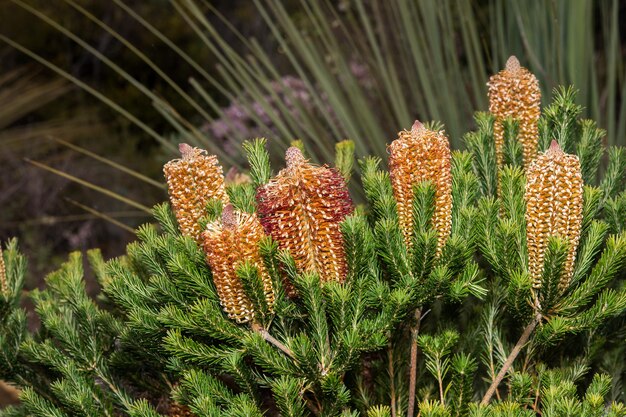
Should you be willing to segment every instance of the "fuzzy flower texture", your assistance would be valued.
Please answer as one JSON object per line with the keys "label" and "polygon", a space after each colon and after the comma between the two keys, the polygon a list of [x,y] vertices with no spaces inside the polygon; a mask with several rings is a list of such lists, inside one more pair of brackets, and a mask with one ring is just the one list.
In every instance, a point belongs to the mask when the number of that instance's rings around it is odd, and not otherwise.
{"label": "fuzzy flower texture", "polygon": [[518,121],[519,125],[518,140],[522,143],[524,167],[528,167],[536,156],[538,143],[538,122],[540,115],[541,93],[537,78],[525,68],[521,66],[516,56],[511,56],[507,61],[505,69],[492,76],[487,84],[489,88],[489,111],[495,116],[494,133],[497,161],[499,166],[503,165],[504,131],[502,123],[508,116]]}
{"label": "fuzzy flower texture", "polygon": [[391,143],[390,148],[389,167],[394,196],[397,203],[397,208],[400,225],[407,247],[412,247],[413,214],[412,210],[414,187],[421,182],[428,181],[432,183],[435,189],[435,210],[432,221],[433,225],[438,235],[438,253],[442,249],[451,231],[452,196],[451,155],[449,143],[444,131],[437,131],[426,129],[419,121],[415,121],[410,131],[404,130],[399,133],[399,138]]}
{"label": "fuzzy flower texture", "polygon": [[257,191],[257,208],[261,222],[267,234],[277,241],[280,248],[288,250],[294,258],[296,265],[300,271],[308,271],[317,273],[322,281],[344,281],[347,268],[343,246],[343,239],[340,228],[341,221],[354,210],[343,176],[335,169],[331,169],[325,166],[316,166],[309,163],[298,148],[292,147],[286,151],[286,168],[280,171],[276,177]]}
{"label": "fuzzy flower texture", "polygon": [[544,259],[549,237],[554,236],[566,239],[569,245],[563,273],[559,281],[559,289],[563,290],[569,285],[573,272],[575,258],[580,236],[582,221],[583,199],[583,182],[578,157],[563,152],[556,141],[552,141],[550,148],[544,153],[538,156],[528,169],[525,193],[526,207],[527,239],[529,263],[529,270],[535,290],[541,288],[541,278],[544,266]]}

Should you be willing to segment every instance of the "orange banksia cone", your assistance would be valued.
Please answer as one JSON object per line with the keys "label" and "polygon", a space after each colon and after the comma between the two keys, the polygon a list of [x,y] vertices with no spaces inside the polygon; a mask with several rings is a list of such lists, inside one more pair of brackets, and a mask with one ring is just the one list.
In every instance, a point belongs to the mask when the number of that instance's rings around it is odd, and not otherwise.
{"label": "orange banksia cone", "polygon": [[280,171],[277,176],[257,191],[257,210],[264,229],[278,244],[281,249],[287,249],[294,258],[297,268],[301,271],[308,271],[317,273],[322,281],[344,281],[346,273],[346,264],[340,222],[354,210],[343,176],[335,169],[331,169],[325,166],[319,167],[309,163],[298,148],[292,147],[286,151],[286,168]]}
{"label": "orange banksia cone", "polygon": [[206,213],[206,205],[212,199],[220,199],[226,204],[228,200],[224,184],[224,178],[222,168],[219,164],[216,156],[207,156],[206,151],[180,143],[179,148],[183,158],[170,161],[163,167],[168,186],[168,191],[172,207],[177,219],[180,230],[183,235],[192,237],[198,244],[202,244],[200,220]]}
{"label": "orange banksia cone", "polygon": [[505,69],[492,76],[488,82],[489,110],[495,117],[494,132],[497,160],[499,167],[503,164],[504,131],[502,121],[508,117],[518,120],[519,124],[519,133],[518,138],[522,145],[524,167],[528,167],[537,154],[538,138],[538,122],[540,115],[541,94],[538,81],[535,76],[525,68],[521,67],[519,62],[515,56],[511,56],[506,63]]}
{"label": "orange banksia cone", "polygon": [[389,147],[389,167],[394,196],[396,200],[400,225],[407,248],[412,246],[411,238],[413,226],[412,206],[414,194],[414,186],[424,181],[430,181],[435,189],[435,208],[432,223],[438,234],[438,250],[440,251],[451,232],[452,200],[451,154],[448,139],[443,131],[435,131],[426,129],[418,120],[414,124],[410,131],[404,130],[399,133],[399,138],[393,141]]}
{"label": "orange banksia cone", "polygon": [[541,286],[541,277],[544,266],[544,257],[549,237],[556,236],[566,239],[570,245],[566,260],[563,274],[560,278],[560,288],[564,290],[568,286],[573,273],[574,263],[582,225],[583,195],[583,182],[578,157],[564,153],[556,141],[552,141],[550,148],[544,153],[539,155],[528,168],[525,195],[526,206],[527,240],[529,263],[529,271],[536,289]]}
{"label": "orange banksia cone", "polygon": [[221,219],[208,224],[206,229],[202,234],[205,253],[207,262],[211,268],[214,283],[223,308],[230,318],[242,323],[247,322],[254,318],[254,312],[252,304],[245,292],[242,284],[236,273],[236,269],[243,261],[249,261],[257,268],[261,278],[268,306],[272,309],[274,302],[274,293],[271,278],[265,268],[258,248],[259,242],[265,235],[256,214],[250,214],[233,210],[230,204],[224,207]]}

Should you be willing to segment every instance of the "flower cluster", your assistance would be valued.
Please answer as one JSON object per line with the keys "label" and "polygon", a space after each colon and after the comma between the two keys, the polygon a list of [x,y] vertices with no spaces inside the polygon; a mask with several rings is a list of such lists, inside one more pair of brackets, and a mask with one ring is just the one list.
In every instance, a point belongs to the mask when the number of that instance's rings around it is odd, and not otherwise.
{"label": "flower cluster", "polygon": [[[336,169],[311,164],[295,146],[286,151],[286,167],[256,191],[256,215],[237,211],[228,202],[222,171],[215,156],[207,156],[204,151],[181,144],[182,159],[170,161],[164,168],[171,200],[182,234],[193,237],[204,250],[222,306],[229,317],[241,323],[254,321],[254,308],[237,273],[237,268],[244,262],[251,263],[259,273],[268,307],[272,308],[274,301],[274,287],[259,252],[259,242],[267,235],[291,255],[299,272],[316,273],[322,282],[345,280],[347,266],[340,224],[354,209],[343,176]],[[540,288],[546,250],[550,236],[565,238],[569,246],[559,286],[565,289],[571,280],[582,221],[582,177],[578,157],[564,153],[555,141],[547,152],[536,157],[538,139],[537,128],[540,95],[536,78],[511,57],[503,71],[491,77],[489,84],[490,109],[495,117],[494,145],[497,151],[498,162],[502,163],[503,134],[502,121],[507,117],[512,117],[520,122],[519,139],[523,145],[527,179],[525,193],[528,264],[535,291]],[[443,130],[429,130],[417,120],[410,130],[403,130],[389,146],[390,178],[397,209],[399,223],[407,248],[412,248],[414,192],[419,183],[429,182],[434,188],[434,209],[431,221],[438,238],[437,250],[440,254],[452,230],[452,192],[451,153],[448,138]],[[199,222],[205,215],[207,201],[217,198],[225,204],[221,219],[211,222],[203,232]],[[284,282],[288,295],[295,296],[296,292],[289,282]]]}
{"label": "flower cluster", "polygon": [[528,168],[525,193],[529,271],[536,290],[541,284],[541,277],[544,266],[544,259],[549,237],[557,236],[567,240],[569,247],[562,276],[560,278],[560,290],[568,286],[572,276],[575,258],[581,231],[583,202],[583,182],[578,157],[564,153],[556,141],[552,141],[550,148],[544,153],[539,155]]}
{"label": "flower cluster", "polygon": [[444,132],[426,129],[419,121],[415,121],[410,131],[404,130],[399,133],[399,138],[393,141],[389,147],[389,168],[401,229],[403,233],[407,247],[411,247],[412,225],[413,221],[412,206],[415,186],[421,182],[430,181],[435,189],[435,210],[432,221],[433,226],[438,234],[438,247],[440,251],[449,235],[451,230],[452,196],[451,156],[449,142]]}
{"label": "flower cluster", "polygon": [[538,138],[538,122],[540,115],[541,93],[538,81],[535,76],[526,69],[522,67],[515,56],[511,56],[506,63],[505,69],[492,76],[488,82],[489,110],[495,117],[494,134],[498,166],[503,164],[504,133],[503,120],[510,117],[518,121],[519,125],[518,140],[522,143],[524,166],[528,167],[537,154]]}
{"label": "flower cluster", "polygon": [[298,148],[292,147],[286,151],[286,168],[280,171],[276,177],[257,191],[257,208],[261,222],[267,234],[277,241],[281,249],[287,249],[293,257],[299,270],[317,273],[322,281],[344,281],[346,273],[346,263],[343,246],[343,239],[340,228],[340,222],[353,211],[353,206],[343,177],[337,170],[313,165],[308,162]]}
{"label": "flower cluster", "polygon": [[251,262],[257,269],[263,283],[263,288],[268,306],[272,307],[274,302],[274,294],[271,278],[265,268],[258,247],[260,240],[265,236],[262,227],[256,215],[237,211],[233,209],[232,205],[228,204],[224,207],[221,219],[208,224],[202,235],[206,259],[212,270],[214,283],[223,308],[230,318],[242,323],[254,319],[254,311],[251,302],[245,292],[242,284],[237,275],[237,267],[245,261]]}
{"label": "flower cluster", "polygon": [[198,244],[202,243],[200,220],[205,216],[206,204],[213,199],[218,199],[227,204],[228,198],[225,189],[223,171],[215,155],[208,156],[205,151],[184,144],[178,146],[183,157],[168,162],[164,167],[164,172],[168,186],[170,201],[175,214],[182,234],[193,238]]}

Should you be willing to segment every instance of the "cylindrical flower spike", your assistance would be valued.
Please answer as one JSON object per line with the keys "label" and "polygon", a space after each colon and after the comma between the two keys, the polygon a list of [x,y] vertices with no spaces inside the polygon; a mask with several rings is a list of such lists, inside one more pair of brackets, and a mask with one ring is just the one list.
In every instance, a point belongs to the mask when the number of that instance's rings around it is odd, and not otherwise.
{"label": "cylindrical flower spike", "polygon": [[9,294],[9,290],[7,281],[6,270],[1,241],[0,243],[0,295],[8,296]]}
{"label": "cylindrical flower spike", "polygon": [[251,302],[245,292],[242,284],[236,273],[236,269],[244,261],[251,262],[257,269],[262,280],[266,301],[271,310],[274,303],[274,292],[271,279],[265,267],[258,249],[259,242],[265,235],[256,214],[250,214],[233,210],[233,206],[229,204],[224,207],[221,219],[208,224],[206,230],[202,233],[204,250],[207,255],[206,259],[212,271],[214,283],[223,308],[230,318],[242,323],[250,321],[254,318],[254,310]]}
{"label": "cylindrical flower spike", "polygon": [[497,162],[500,167],[503,163],[504,133],[502,121],[509,116],[519,121],[519,132],[518,136],[523,148],[523,157],[524,167],[528,167],[537,154],[538,138],[538,122],[540,115],[541,93],[538,81],[534,75],[521,65],[515,56],[511,56],[507,61],[505,69],[492,76],[488,82],[489,110],[495,117],[494,136],[496,147]]}
{"label": "cylindrical flower spike", "polygon": [[525,190],[527,233],[527,240],[529,263],[529,271],[535,288],[539,288],[541,284],[541,277],[544,266],[544,256],[550,235],[566,239],[569,244],[569,248],[564,268],[563,274],[560,278],[559,288],[563,289],[567,287],[572,277],[576,252],[580,236],[582,221],[583,199],[583,183],[579,161],[577,156],[567,154],[563,152],[556,141],[552,141],[550,148],[544,153],[539,155],[527,169],[527,181]]}
{"label": "cylindrical flower spike", "polygon": [[297,268],[301,271],[308,271],[317,273],[322,281],[344,281],[346,273],[346,263],[340,224],[354,209],[343,176],[335,169],[331,169],[325,166],[319,167],[309,163],[298,148],[292,147],[286,151],[286,168],[280,171],[278,175],[257,191],[257,209],[262,224],[267,234],[277,241],[281,249],[287,249],[294,258]]}
{"label": "cylindrical flower spike", "polygon": [[428,130],[419,121],[415,121],[410,131],[406,130],[399,132],[399,138],[393,141],[389,147],[389,167],[394,196],[396,200],[400,225],[407,247],[412,247],[412,238],[413,222],[412,207],[415,185],[424,181],[430,181],[435,189],[435,208],[432,223],[438,234],[438,248],[440,252],[451,232],[452,204],[452,198],[451,153],[448,139],[443,131]]}
{"label": "cylindrical flower spike", "polygon": [[183,158],[169,161],[164,167],[164,171],[168,186],[168,190],[172,207],[177,219],[180,230],[183,235],[192,237],[198,244],[202,243],[200,220],[206,213],[206,204],[212,199],[219,199],[228,204],[228,197],[225,190],[223,171],[215,155],[206,155],[206,151],[180,143],[179,148]]}

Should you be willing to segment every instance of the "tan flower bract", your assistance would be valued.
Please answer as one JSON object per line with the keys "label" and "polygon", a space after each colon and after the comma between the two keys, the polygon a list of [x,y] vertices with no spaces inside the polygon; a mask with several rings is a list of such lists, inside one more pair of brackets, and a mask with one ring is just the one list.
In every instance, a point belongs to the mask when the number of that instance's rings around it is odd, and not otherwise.
{"label": "tan flower bract", "polygon": [[440,252],[451,232],[452,198],[451,153],[448,139],[443,131],[436,131],[427,129],[417,120],[410,131],[406,130],[399,132],[399,138],[393,141],[389,147],[389,167],[394,196],[396,200],[400,225],[407,247],[412,247],[412,237],[413,224],[412,207],[414,192],[414,186],[425,181],[429,181],[435,186],[435,208],[432,223],[438,234],[438,248]]}
{"label": "tan flower bract", "polygon": [[539,155],[528,168],[525,192],[526,210],[526,223],[529,269],[534,288],[540,288],[546,248],[550,236],[557,236],[566,239],[569,244],[569,248],[562,276],[560,278],[559,288],[563,290],[569,285],[573,272],[575,258],[580,236],[582,221],[583,199],[583,183],[579,161],[577,156],[567,154],[562,151],[557,142],[553,141],[549,149],[544,153]]}
{"label": "tan flower bract", "polygon": [[225,204],[229,201],[225,189],[223,171],[215,155],[208,156],[205,151],[182,143],[179,147],[183,158],[170,161],[163,167],[168,186],[170,201],[178,222],[180,230],[183,235],[192,237],[198,244],[202,243],[200,220],[206,213],[206,205],[210,199],[221,199]]}
{"label": "tan flower bract", "polygon": [[9,290],[7,281],[6,270],[4,259],[3,251],[1,245],[1,241],[0,243],[0,294],[6,296],[10,295],[9,294]]}
{"label": "tan flower bract", "polygon": [[515,56],[511,56],[506,63],[505,69],[492,76],[488,82],[489,110],[495,117],[494,132],[497,160],[499,166],[503,165],[504,131],[502,121],[508,117],[518,120],[519,124],[518,140],[522,143],[524,167],[528,167],[537,155],[538,137],[538,122],[540,115],[541,93],[538,81],[534,75],[525,68],[521,67],[519,62]]}
{"label": "tan flower bract", "polygon": [[316,166],[308,162],[298,148],[292,147],[286,151],[286,167],[275,177],[257,191],[257,210],[262,224],[267,234],[277,241],[280,248],[288,250],[293,257],[299,270],[317,273],[322,281],[344,281],[346,273],[346,264],[340,222],[354,209],[343,177],[337,170],[322,166]]}
{"label": "tan flower bract", "polygon": [[265,235],[262,227],[256,215],[233,210],[232,205],[226,205],[223,210],[222,219],[209,223],[206,229],[202,234],[203,244],[207,262],[211,268],[214,283],[222,306],[230,318],[242,323],[250,321],[254,318],[254,310],[251,302],[245,292],[242,284],[236,273],[237,267],[245,261],[251,262],[258,270],[262,281],[266,300],[271,309],[274,303],[274,292],[271,279],[265,267],[259,251],[259,242]]}

